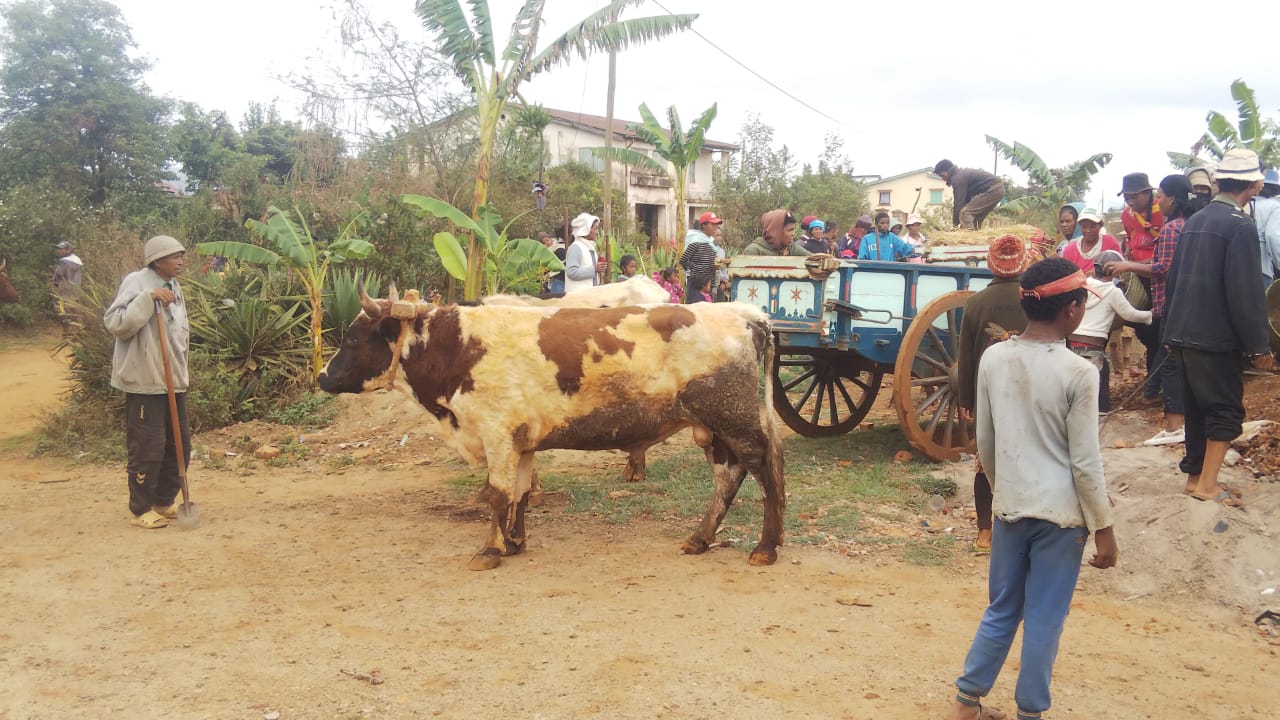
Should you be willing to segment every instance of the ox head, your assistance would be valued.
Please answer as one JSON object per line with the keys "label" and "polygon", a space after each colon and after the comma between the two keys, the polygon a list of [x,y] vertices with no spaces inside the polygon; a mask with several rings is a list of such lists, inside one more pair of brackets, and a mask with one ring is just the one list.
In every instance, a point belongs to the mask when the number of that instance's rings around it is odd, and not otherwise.
{"label": "ox head", "polygon": [[318,384],[324,391],[332,393],[360,393],[370,388],[371,381],[378,379],[389,370],[397,340],[402,327],[401,321],[391,316],[391,305],[399,299],[394,286],[389,289],[389,299],[376,299],[369,297],[361,283],[359,290],[360,300],[363,310],[348,329],[345,340],[335,356],[328,363],[318,378]]}
{"label": "ox head", "polygon": [[7,260],[0,258],[0,302],[16,303],[21,299],[17,290],[10,281],[7,270]]}

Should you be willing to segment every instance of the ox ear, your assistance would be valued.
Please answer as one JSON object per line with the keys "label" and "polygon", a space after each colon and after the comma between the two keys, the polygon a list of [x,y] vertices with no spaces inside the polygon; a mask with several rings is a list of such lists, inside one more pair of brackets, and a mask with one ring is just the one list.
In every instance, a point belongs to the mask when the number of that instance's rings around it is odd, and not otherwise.
{"label": "ox ear", "polygon": [[384,314],[382,306],[375,300],[368,295],[364,287],[363,282],[359,282],[358,286],[360,303],[365,313],[372,319],[377,320]]}

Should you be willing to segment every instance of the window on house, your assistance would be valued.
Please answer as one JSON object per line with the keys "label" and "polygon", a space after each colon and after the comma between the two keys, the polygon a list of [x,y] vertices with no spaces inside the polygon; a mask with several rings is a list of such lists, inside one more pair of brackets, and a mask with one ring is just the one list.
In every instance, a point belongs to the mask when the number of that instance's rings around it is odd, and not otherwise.
{"label": "window on house", "polygon": [[943,202],[943,190],[939,189],[930,189],[929,203],[932,205],[941,205]]}
{"label": "window on house", "polygon": [[878,194],[879,194],[879,199],[878,204],[883,205],[889,205],[891,202],[890,198],[891,196],[891,190],[880,190]]}
{"label": "window on house", "polygon": [[579,162],[590,167],[596,172],[603,172],[604,168],[604,159],[593,153],[594,148],[579,148]]}
{"label": "window on house", "polygon": [[688,172],[688,176],[687,180],[689,184],[693,184],[697,182],[697,175],[696,171],[697,165],[697,161],[695,158],[695,161],[689,165]]}

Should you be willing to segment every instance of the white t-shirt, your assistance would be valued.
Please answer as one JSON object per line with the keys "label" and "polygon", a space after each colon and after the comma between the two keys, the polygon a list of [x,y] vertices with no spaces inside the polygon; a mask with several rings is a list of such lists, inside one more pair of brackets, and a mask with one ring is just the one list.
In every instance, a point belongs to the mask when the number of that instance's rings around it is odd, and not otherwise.
{"label": "white t-shirt", "polygon": [[978,370],[976,399],[977,441],[980,460],[994,491],[993,513],[1008,523],[1024,518],[1039,518],[1064,527],[1086,527],[1092,532],[1112,525],[1099,444],[1098,407],[1099,375],[1095,365],[1066,348],[1065,342],[1037,342],[1015,337],[992,346],[983,353]]}
{"label": "white t-shirt", "polygon": [[1152,321],[1152,313],[1148,310],[1137,310],[1127,300],[1123,292],[1116,285],[1091,277],[1087,279],[1088,287],[1098,293],[1098,297],[1091,293],[1086,293],[1085,315],[1075,334],[1106,340],[1111,333],[1114,317],[1118,315],[1126,321],[1150,325]]}

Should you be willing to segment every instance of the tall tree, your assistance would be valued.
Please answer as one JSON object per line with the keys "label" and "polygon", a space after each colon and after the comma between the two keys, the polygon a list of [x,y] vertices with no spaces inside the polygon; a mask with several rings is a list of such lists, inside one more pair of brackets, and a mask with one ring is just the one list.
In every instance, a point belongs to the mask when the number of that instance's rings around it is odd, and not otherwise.
{"label": "tall tree", "polygon": [[761,232],[760,218],[766,211],[791,207],[792,195],[788,180],[795,166],[795,159],[785,145],[778,149],[773,146],[774,130],[755,115],[751,115],[740,130],[738,142],[739,150],[714,168],[712,197],[719,215],[726,220],[725,231],[725,246],[740,248]]}
{"label": "tall tree", "polygon": [[1211,109],[1206,115],[1207,131],[1193,144],[1189,153],[1167,152],[1173,167],[1184,170],[1190,167],[1203,165],[1221,160],[1226,151],[1235,148],[1243,148],[1255,151],[1267,167],[1273,168],[1280,165],[1280,125],[1275,120],[1263,117],[1255,92],[1240,78],[1231,83],[1230,92],[1237,106],[1237,120],[1234,124],[1222,113]]}
{"label": "tall tree", "polygon": [[676,235],[682,252],[687,219],[686,196],[689,171],[701,154],[705,141],[705,134],[717,112],[717,105],[713,103],[691,126],[687,132],[682,129],[678,113],[674,105],[668,108],[669,129],[663,128],[645,103],[639,107],[643,124],[629,126],[630,130],[644,142],[654,146],[653,153],[665,163],[632,148],[594,148],[592,153],[609,156],[615,160],[669,177],[673,183],[676,205]]}
{"label": "tall tree", "polygon": [[[540,52],[537,48],[546,0],[524,0],[516,13],[507,44],[499,55],[496,46],[488,0],[466,0],[471,13],[464,11],[461,0],[417,0],[416,11],[426,28],[437,36],[441,54],[448,60],[456,74],[476,99],[479,143],[471,212],[472,219],[479,223],[482,209],[487,202],[491,158],[499,121],[508,101],[518,96],[521,84],[532,76],[569,61],[574,53],[583,58],[593,52],[615,50],[665,37],[690,26],[697,15],[667,15],[614,21],[623,9],[644,0],[615,0],[577,22]],[[482,286],[483,254],[482,240],[471,233],[468,239],[468,271],[463,296],[470,301],[477,298]]]}
{"label": "tall tree", "polygon": [[149,64],[128,55],[135,42],[117,7],[100,0],[27,0],[13,3],[0,10],[5,29],[0,34],[0,50],[4,63],[0,73],[0,166],[12,183],[48,177],[63,188],[72,188],[91,204],[103,205],[113,193],[151,190],[154,183],[167,176],[164,126],[169,110],[167,102],[152,95],[141,79]]}
{"label": "tall tree", "polygon": [[1083,198],[1089,187],[1090,178],[1112,161],[1112,153],[1099,153],[1061,168],[1050,168],[1035,151],[1019,142],[1010,145],[987,134],[986,139],[989,145],[1016,167],[1029,175],[1028,193],[1005,203],[1001,208],[1008,213],[1016,213],[1024,211],[1035,213],[1055,213],[1066,203]]}

